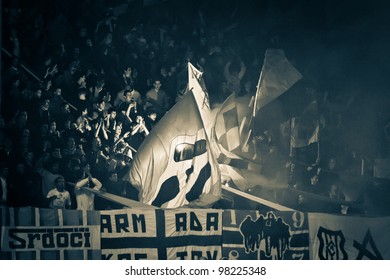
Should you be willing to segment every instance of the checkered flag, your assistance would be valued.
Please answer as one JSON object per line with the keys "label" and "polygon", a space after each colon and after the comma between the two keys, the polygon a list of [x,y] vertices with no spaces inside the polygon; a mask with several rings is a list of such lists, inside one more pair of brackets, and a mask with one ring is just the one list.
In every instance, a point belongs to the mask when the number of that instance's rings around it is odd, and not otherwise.
{"label": "checkered flag", "polygon": [[243,149],[246,139],[247,134],[243,129],[247,124],[246,120],[250,117],[250,110],[248,110],[248,105],[250,101],[248,97],[236,97],[235,94],[231,94],[226,100],[221,107],[219,112],[216,117],[214,128],[215,138],[221,152],[225,157],[239,159],[252,159],[253,155],[253,147],[247,150]]}

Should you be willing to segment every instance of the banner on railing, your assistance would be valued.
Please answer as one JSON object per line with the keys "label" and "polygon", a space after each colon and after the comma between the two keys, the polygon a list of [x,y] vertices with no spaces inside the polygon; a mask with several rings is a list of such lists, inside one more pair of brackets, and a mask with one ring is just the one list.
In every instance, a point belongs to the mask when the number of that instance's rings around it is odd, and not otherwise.
{"label": "banner on railing", "polygon": [[275,259],[279,260],[286,259],[309,259],[309,236],[307,215],[301,212],[283,211],[272,211],[264,212],[245,210],[228,210],[223,212],[223,259],[264,259],[268,260]]}
{"label": "banner on railing", "polygon": [[143,209],[129,209],[106,211],[101,211],[101,233],[102,259],[166,259],[170,260],[179,259],[220,259],[222,255],[221,245],[222,243],[222,211],[210,209],[204,210],[199,209],[195,210],[182,208],[184,209],[161,210]]}
{"label": "banner on railing", "polygon": [[313,213],[308,213],[311,245],[310,259],[331,260],[375,260],[390,259],[390,217],[379,217],[375,218],[365,217],[339,216],[327,214]]}
{"label": "banner on railing", "polygon": [[1,214],[1,248],[0,253],[1,259],[19,259],[30,260],[45,259],[49,260],[68,259],[76,260],[91,259],[101,259],[100,242],[100,213],[97,211],[60,210],[25,207],[26,208],[0,208]]}
{"label": "banner on railing", "polygon": [[196,260],[200,259],[215,260],[223,259],[238,260],[251,259],[279,260],[318,259],[323,260],[378,259],[390,259],[390,217],[362,217],[299,212],[295,211],[270,211],[201,209],[180,208],[176,209],[127,209],[100,211],[90,211],[41,209],[29,207],[19,208],[0,207],[1,242],[0,259],[13,260],[32,260],[46,259],[55,260],[68,259],[77,260],[92,259],[115,260]]}

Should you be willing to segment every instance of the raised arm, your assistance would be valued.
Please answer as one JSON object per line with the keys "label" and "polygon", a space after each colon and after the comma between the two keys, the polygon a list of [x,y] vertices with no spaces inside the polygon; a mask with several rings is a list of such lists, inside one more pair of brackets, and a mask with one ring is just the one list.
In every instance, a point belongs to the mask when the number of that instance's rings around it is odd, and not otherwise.
{"label": "raised arm", "polygon": [[242,60],[240,63],[240,72],[238,74],[239,79],[241,80],[244,76],[246,72],[246,67],[244,63],[243,62]]}

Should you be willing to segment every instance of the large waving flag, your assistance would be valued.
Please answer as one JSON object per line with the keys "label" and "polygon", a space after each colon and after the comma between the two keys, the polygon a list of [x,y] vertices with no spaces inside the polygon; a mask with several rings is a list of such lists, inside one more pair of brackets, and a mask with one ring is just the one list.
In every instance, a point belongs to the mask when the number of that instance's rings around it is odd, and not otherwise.
{"label": "large waving flag", "polygon": [[140,191],[139,200],[146,204],[164,208],[174,208],[183,206],[194,207],[209,207],[220,198],[221,193],[220,176],[219,168],[213,155],[208,137],[202,119],[201,112],[208,112],[206,107],[198,107],[197,100],[207,100],[203,97],[194,97],[205,93],[200,89],[194,90],[189,90],[180,101],[160,120],[143,142],[133,160],[128,176],[129,182]]}
{"label": "large waving flag", "polygon": [[257,86],[256,94],[249,104],[250,109],[252,113],[250,117],[245,120],[245,125],[243,127],[243,132],[246,136],[246,141],[244,142],[243,149],[247,150],[248,143],[253,136],[254,131],[253,123],[258,111],[284,93],[303,77],[298,70],[288,61],[284,54],[283,50],[277,49],[267,49],[266,51],[264,60]]}
{"label": "large waving flag", "polygon": [[215,118],[215,123],[213,127],[212,142],[215,145],[213,150],[217,159],[220,168],[222,181],[233,181],[236,186],[241,190],[245,190],[254,186],[259,185],[277,187],[276,183],[261,174],[261,165],[253,158],[256,152],[253,141],[249,141],[247,145],[248,149],[243,149],[247,140],[245,130],[247,124],[246,120],[251,116],[250,104],[250,97],[246,96],[236,97],[234,93],[225,100]]}
{"label": "large waving flag", "polygon": [[284,54],[283,50],[277,49],[267,49],[266,51],[262,69],[260,75],[255,100],[255,105],[254,112],[258,110],[274,100],[289,89],[293,85],[303,77],[298,70],[288,61]]}
{"label": "large waving flag", "polygon": [[242,148],[247,136],[243,132],[243,128],[246,124],[246,121],[250,115],[250,108],[248,105],[251,99],[247,96],[238,97],[234,94],[231,94],[224,102],[215,118],[214,130],[216,141],[220,149],[222,154],[229,158],[235,158],[240,159],[245,158],[250,160],[253,156],[253,150],[243,150]]}
{"label": "large waving flag", "polygon": [[203,77],[202,78],[203,73],[192,65],[189,61],[188,63],[188,91],[192,92],[199,110],[201,119],[206,130],[207,135],[210,140],[211,136],[211,130],[214,123],[215,113],[211,110],[208,93],[206,87]]}

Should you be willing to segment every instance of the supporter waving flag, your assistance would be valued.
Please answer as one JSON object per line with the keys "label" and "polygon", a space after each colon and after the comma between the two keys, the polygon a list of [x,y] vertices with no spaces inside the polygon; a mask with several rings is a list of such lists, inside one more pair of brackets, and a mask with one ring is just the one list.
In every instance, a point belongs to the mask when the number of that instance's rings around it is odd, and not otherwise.
{"label": "supporter waving flag", "polygon": [[265,54],[264,62],[261,70],[256,92],[253,96],[246,95],[242,96],[231,95],[225,100],[216,116],[213,131],[213,136],[215,137],[218,149],[217,159],[220,165],[223,181],[227,181],[232,180],[242,191],[256,185],[265,185],[275,187],[275,183],[269,178],[260,174],[262,169],[262,163],[256,159],[263,156],[256,150],[255,139],[255,135],[260,131],[256,131],[255,120],[258,111],[279,97],[295,84],[302,76],[286,58],[283,51],[278,49],[268,49]]}

